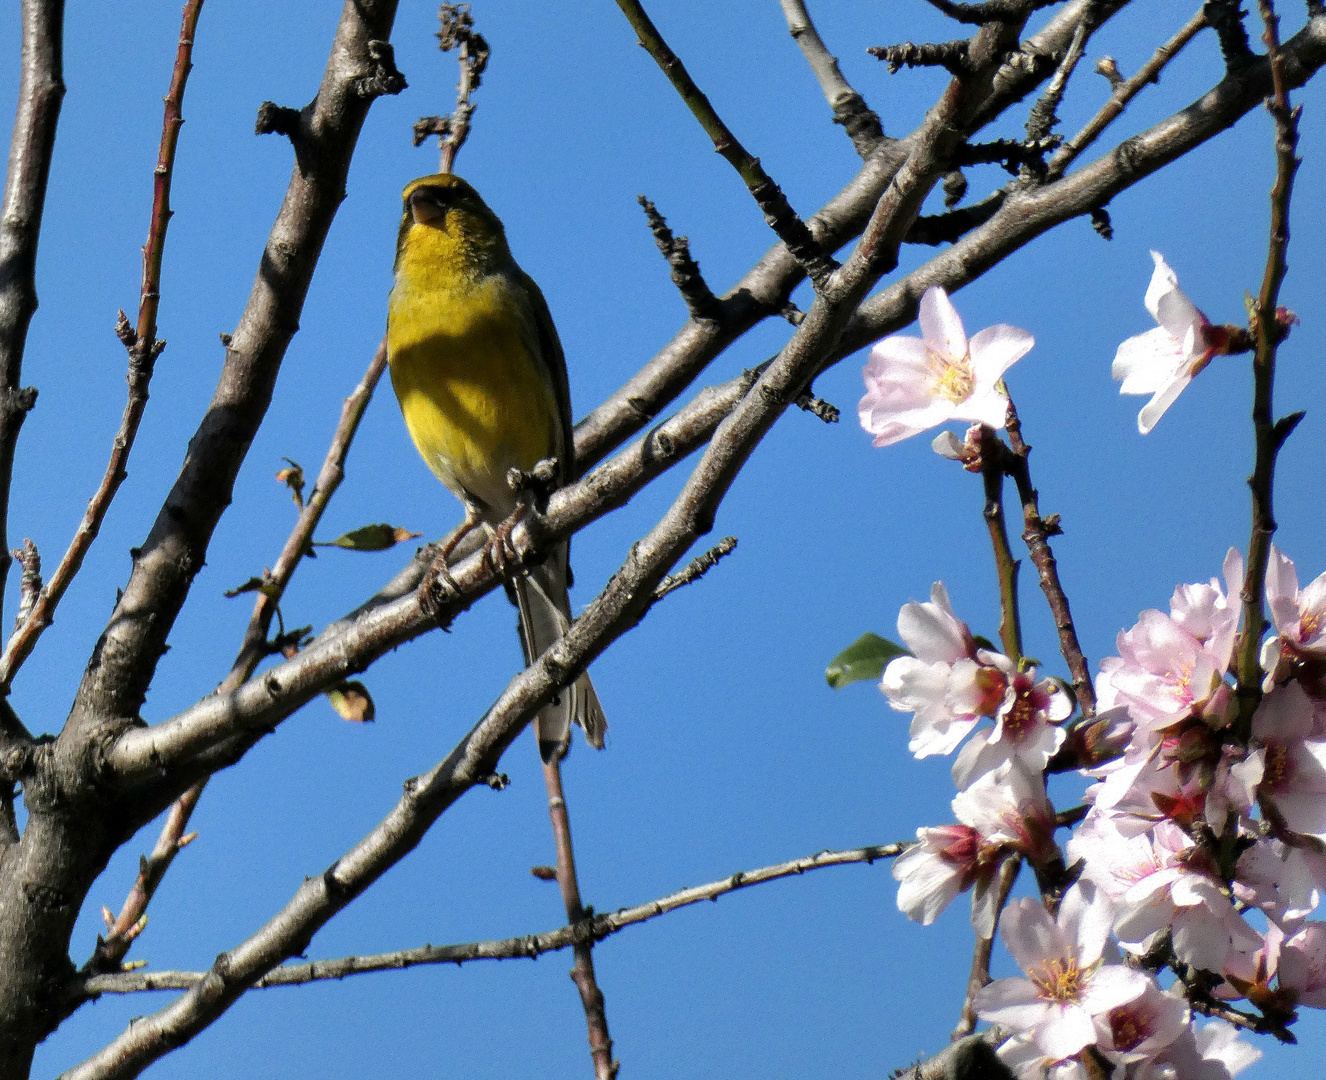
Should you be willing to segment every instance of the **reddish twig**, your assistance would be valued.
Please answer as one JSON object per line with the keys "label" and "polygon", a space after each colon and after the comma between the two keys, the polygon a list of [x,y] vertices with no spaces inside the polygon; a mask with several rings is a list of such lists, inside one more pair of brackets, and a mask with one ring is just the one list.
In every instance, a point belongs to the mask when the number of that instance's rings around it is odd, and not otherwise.
{"label": "reddish twig", "polygon": [[[574,943],[574,963],[570,974],[579,992],[586,1020],[596,1080],[615,1080],[621,1063],[612,1059],[612,1042],[608,1030],[604,997],[596,982],[592,952],[594,940],[589,937]],[[553,759],[542,764],[548,795],[549,811],[557,855],[557,879],[564,903],[568,924],[575,925],[592,916],[592,912],[584,907],[580,896],[569,820],[560,773],[560,756],[554,754]]]}
{"label": "reddish twig", "polygon": [[1237,733],[1246,739],[1261,693],[1260,645],[1263,631],[1265,578],[1271,540],[1276,528],[1273,510],[1274,467],[1279,450],[1303,414],[1293,414],[1276,421],[1273,416],[1273,391],[1277,347],[1284,334],[1276,310],[1280,286],[1287,270],[1286,254],[1289,237],[1288,215],[1294,176],[1299,163],[1296,154],[1298,109],[1290,108],[1278,32],[1278,21],[1270,0],[1259,0],[1274,95],[1265,103],[1273,119],[1277,175],[1272,189],[1268,254],[1261,288],[1252,313],[1256,345],[1253,361],[1254,399],[1252,414],[1256,445],[1254,469],[1248,481],[1252,497],[1252,524],[1245,579],[1241,595],[1243,610],[1242,629],[1234,661],[1240,707]]}
{"label": "reddish twig", "polygon": [[474,31],[468,3],[455,4],[443,3],[439,10],[440,30],[437,34],[441,51],[448,52],[457,48],[460,73],[455,111],[450,116],[430,116],[422,118],[414,124],[414,145],[419,146],[431,135],[438,136],[440,153],[440,173],[447,174],[453,171],[455,158],[468,136],[475,106],[469,98],[479,86],[490,56],[490,48],[483,36]]}
{"label": "reddish twig", "polygon": [[188,0],[184,6],[180,36],[169,91],[165,98],[163,126],[157,163],[154,172],[154,195],[147,242],[143,250],[143,268],[137,324],[132,328],[121,311],[115,330],[129,352],[128,399],[104,475],[64,556],[20,628],[11,637],[0,660],[0,691],[7,690],[18,670],[52,620],[56,606],[81,567],[121,483],[127,476],[126,466],[146,404],[154,363],[165,343],[156,339],[161,271],[167,227],[172,214],[169,198],[179,132],[184,120],[181,111],[184,92],[191,66],[193,40],[203,0]]}
{"label": "reddish twig", "polygon": [[363,414],[387,365],[386,342],[384,337],[359,383],[344,401],[340,418],[314,486],[274,566],[264,577],[263,589],[257,593],[253,611],[232,670],[221,685],[220,692],[227,692],[247,680],[257,665],[270,651],[267,637],[271,623],[285,589],[308,549],[313,534],[331,498],[343,480],[345,462]]}
{"label": "reddish twig", "polygon": [[151,854],[141,859],[139,873],[117,917],[112,919],[104,908],[108,932],[104,938],[99,936],[95,950],[83,969],[84,976],[117,971],[133,942],[145,927],[147,921],[146,908],[178,851],[189,844],[198,834],[183,832],[204,786],[199,784],[184,794],[168,811],[167,820]]}
{"label": "reddish twig", "polygon": [[1060,533],[1056,514],[1047,522],[1039,513],[1038,494],[1031,481],[1028,459],[1031,448],[1022,439],[1020,419],[1010,398],[1006,424],[1011,449],[1004,455],[1005,472],[1016,484],[1023,510],[1024,531],[1022,537],[1028,548],[1030,557],[1038,572],[1041,587],[1054,618],[1062,654],[1072,676],[1072,684],[1083,716],[1089,718],[1095,714],[1095,700],[1089,665],[1077,636],[1068,600],[1058,577],[1056,561],[1047,539]]}

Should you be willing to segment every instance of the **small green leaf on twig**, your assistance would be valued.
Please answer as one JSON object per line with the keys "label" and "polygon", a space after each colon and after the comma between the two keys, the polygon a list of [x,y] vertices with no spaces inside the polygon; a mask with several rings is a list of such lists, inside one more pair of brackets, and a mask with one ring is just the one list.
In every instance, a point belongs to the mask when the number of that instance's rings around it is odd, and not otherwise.
{"label": "small green leaf on twig", "polygon": [[225,598],[233,598],[247,592],[259,592],[269,597],[278,598],[281,590],[279,586],[265,577],[252,577],[240,586],[224,591]]}
{"label": "small green leaf on twig", "polygon": [[364,526],[346,533],[332,541],[324,542],[313,542],[313,546],[334,546],[357,551],[378,551],[387,549],[398,543],[422,536],[420,532],[412,532],[405,528],[382,523]]}
{"label": "small green leaf on twig", "polygon": [[302,510],[304,506],[303,495],[303,490],[305,483],[303,470],[299,464],[287,457],[282,457],[291,466],[276,472],[276,479],[290,488],[294,502]]}
{"label": "small green leaf on twig", "polygon": [[357,723],[370,722],[375,719],[375,708],[372,699],[364,685],[357,681],[347,681],[329,690],[327,696],[334,709],[343,719]]}
{"label": "small green leaf on twig", "polygon": [[825,672],[826,681],[831,688],[838,689],[851,683],[864,680],[878,681],[888,660],[908,654],[907,650],[895,643],[876,634],[867,632],[831,661]]}

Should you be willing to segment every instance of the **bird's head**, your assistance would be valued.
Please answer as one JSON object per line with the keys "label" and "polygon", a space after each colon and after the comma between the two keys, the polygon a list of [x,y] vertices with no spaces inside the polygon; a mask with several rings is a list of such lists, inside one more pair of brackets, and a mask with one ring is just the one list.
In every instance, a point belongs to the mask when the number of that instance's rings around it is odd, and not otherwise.
{"label": "bird's head", "polygon": [[500,220],[487,206],[472,186],[459,177],[449,174],[437,174],[418,178],[407,185],[403,192],[404,216],[402,224],[404,228],[412,225],[449,231],[458,230],[467,234],[488,235],[501,235],[503,231]]}

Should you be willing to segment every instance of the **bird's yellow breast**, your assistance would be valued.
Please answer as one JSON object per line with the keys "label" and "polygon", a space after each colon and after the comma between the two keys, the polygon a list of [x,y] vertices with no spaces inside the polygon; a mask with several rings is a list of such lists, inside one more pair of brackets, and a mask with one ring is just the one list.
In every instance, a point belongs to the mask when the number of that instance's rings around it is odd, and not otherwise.
{"label": "bird's yellow breast", "polygon": [[542,352],[532,310],[518,279],[509,273],[472,273],[455,238],[440,230],[416,228],[400,253],[388,310],[388,352],[392,381],[411,438],[431,470],[458,496],[481,504],[492,518],[504,517],[515,504],[506,480],[509,468],[531,469],[539,460],[560,454],[562,437],[556,397]]}

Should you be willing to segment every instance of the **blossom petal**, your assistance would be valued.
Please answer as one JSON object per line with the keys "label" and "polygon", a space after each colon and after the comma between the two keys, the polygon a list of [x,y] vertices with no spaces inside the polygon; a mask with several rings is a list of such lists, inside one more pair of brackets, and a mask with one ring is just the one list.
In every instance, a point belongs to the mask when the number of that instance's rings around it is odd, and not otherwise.
{"label": "blossom petal", "polygon": [[961,318],[942,287],[932,286],[924,292],[919,307],[919,321],[925,344],[951,359],[959,359],[967,356],[969,345]]}
{"label": "blossom petal", "polygon": [[1035,337],[1026,330],[1006,324],[998,324],[979,331],[970,341],[971,359],[978,387],[992,387],[1008,368],[1028,352],[1035,344]]}

